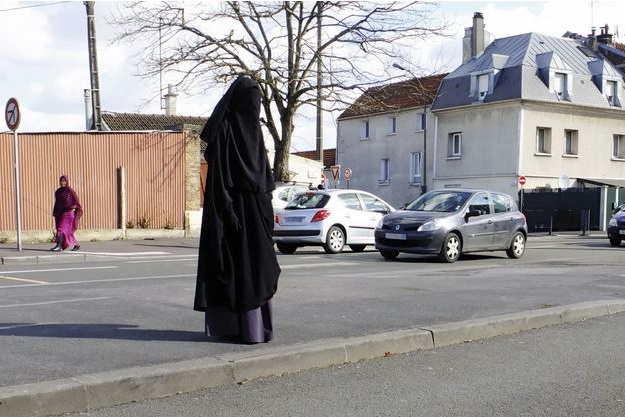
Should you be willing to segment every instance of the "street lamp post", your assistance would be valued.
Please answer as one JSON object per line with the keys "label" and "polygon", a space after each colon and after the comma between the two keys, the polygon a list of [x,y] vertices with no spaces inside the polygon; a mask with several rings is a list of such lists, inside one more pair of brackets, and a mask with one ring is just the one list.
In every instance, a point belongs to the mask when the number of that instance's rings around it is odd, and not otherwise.
{"label": "street lamp post", "polygon": [[423,133],[423,153],[422,160],[423,166],[422,179],[421,190],[421,194],[427,193],[427,123],[427,112],[428,96],[426,95],[426,91],[421,82],[419,78],[417,77],[409,70],[396,63],[393,63],[392,66],[409,74],[418,82],[421,90],[421,94],[424,100],[423,109],[424,114]]}

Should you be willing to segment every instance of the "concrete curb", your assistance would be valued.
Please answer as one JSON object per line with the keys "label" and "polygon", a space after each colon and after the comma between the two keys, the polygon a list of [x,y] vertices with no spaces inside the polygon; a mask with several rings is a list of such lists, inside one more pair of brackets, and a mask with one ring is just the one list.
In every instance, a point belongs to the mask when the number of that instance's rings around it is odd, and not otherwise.
{"label": "concrete curb", "polygon": [[625,312],[625,299],[595,301],[469,320],[344,339],[330,339],[288,346],[266,347],[252,352],[221,355],[215,358],[203,358],[151,366],[130,368],[51,381],[5,387],[0,387],[0,417],[40,417],[75,412],[85,412],[99,408],[148,399],[166,397],[179,393],[241,382],[262,377],[275,376],[391,355],[429,349],[530,330],[558,324],[570,323],[617,313]]}

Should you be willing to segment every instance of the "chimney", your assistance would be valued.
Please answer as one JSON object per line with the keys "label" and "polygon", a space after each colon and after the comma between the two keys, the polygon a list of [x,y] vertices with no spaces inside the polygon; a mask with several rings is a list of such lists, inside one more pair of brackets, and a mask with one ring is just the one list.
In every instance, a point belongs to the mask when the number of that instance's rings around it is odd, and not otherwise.
{"label": "chimney", "polygon": [[166,115],[176,115],[176,100],[178,95],[177,94],[175,90],[175,87],[170,84],[168,86],[168,93],[164,96],[165,100],[165,105]]}
{"label": "chimney", "polygon": [[476,57],[480,55],[484,50],[484,19],[482,13],[478,12],[475,12],[473,18],[473,23],[471,37],[471,51],[472,57]]}
{"label": "chimney", "polygon": [[93,126],[93,111],[91,101],[91,90],[89,89],[84,89],[84,98],[85,110],[86,126],[86,130],[91,130]]}
{"label": "chimney", "polygon": [[463,64],[480,55],[483,51],[485,42],[484,19],[482,13],[478,12],[475,12],[473,18],[473,23],[472,27],[466,27],[464,36],[462,42],[463,57],[462,62]]}
{"label": "chimney", "polygon": [[610,45],[612,44],[612,41],[613,35],[609,33],[609,28],[607,23],[605,26],[600,28],[601,30],[601,34],[597,37],[597,41],[600,43]]}

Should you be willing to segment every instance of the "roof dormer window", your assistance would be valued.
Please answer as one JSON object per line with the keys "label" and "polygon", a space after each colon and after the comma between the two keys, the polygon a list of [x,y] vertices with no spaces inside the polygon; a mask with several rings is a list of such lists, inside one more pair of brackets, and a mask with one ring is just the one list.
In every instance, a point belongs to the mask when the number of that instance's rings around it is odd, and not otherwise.
{"label": "roof dormer window", "polygon": [[489,74],[482,74],[477,77],[478,90],[478,94],[477,96],[478,100],[483,101],[489,89]]}
{"label": "roof dormer window", "polygon": [[554,75],[554,91],[557,95],[559,99],[566,99],[567,93],[567,74],[563,73],[556,72]]}
{"label": "roof dormer window", "polygon": [[609,104],[612,106],[617,106],[617,82],[615,81],[606,81],[605,95],[607,99]]}

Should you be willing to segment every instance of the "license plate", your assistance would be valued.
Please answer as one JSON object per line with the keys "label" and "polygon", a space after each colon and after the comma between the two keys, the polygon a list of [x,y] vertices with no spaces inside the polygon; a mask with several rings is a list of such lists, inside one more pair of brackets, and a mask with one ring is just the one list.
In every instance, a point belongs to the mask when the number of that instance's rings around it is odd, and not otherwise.
{"label": "license plate", "polygon": [[625,230],[619,230],[619,234],[624,235],[625,235]]}
{"label": "license plate", "polygon": [[285,217],[284,219],[284,223],[301,223],[304,221],[305,217]]}
{"label": "license plate", "polygon": [[392,233],[386,233],[385,236],[386,239],[402,240],[406,240],[406,234]]}

